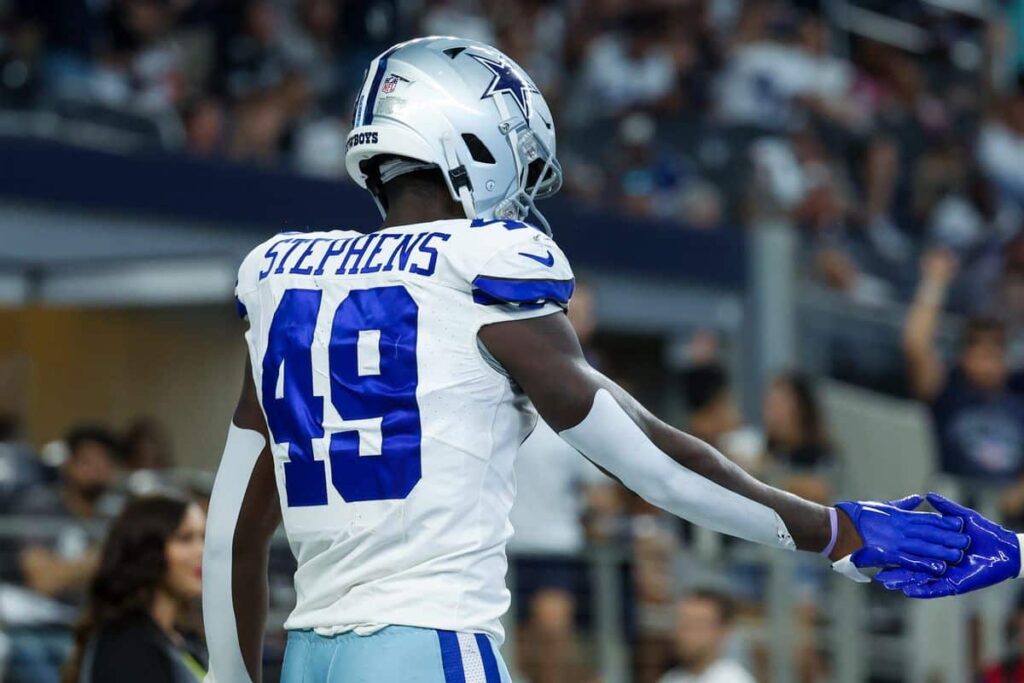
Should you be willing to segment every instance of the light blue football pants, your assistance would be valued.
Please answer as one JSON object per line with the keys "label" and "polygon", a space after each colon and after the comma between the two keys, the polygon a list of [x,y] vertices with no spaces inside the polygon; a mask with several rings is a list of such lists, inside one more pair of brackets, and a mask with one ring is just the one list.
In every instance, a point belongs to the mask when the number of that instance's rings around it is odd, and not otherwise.
{"label": "light blue football pants", "polygon": [[334,636],[321,636],[309,631],[293,631],[289,633],[280,683],[511,683],[509,673],[492,640],[486,635],[401,626],[389,626],[371,635],[361,636],[351,632]]}

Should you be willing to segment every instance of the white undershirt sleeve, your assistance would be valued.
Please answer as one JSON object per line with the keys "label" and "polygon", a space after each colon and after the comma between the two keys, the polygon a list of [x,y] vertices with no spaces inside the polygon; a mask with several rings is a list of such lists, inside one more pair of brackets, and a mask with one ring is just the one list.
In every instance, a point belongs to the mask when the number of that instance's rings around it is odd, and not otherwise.
{"label": "white undershirt sleeve", "polygon": [[712,530],[762,544],[794,550],[796,546],[784,522],[773,509],[727,489],[679,464],[656,446],[630,417],[607,390],[599,388],[590,412],[580,424],[558,434],[567,442],[595,463],[615,475],[629,488],[651,503],[671,513]]}
{"label": "white undershirt sleeve", "polygon": [[242,429],[232,424],[229,429],[227,442],[211,495],[207,524],[203,562],[203,614],[210,660],[207,683],[251,683],[243,660],[237,633],[232,594],[232,548],[235,529],[246,491],[257,460],[266,443],[264,437],[256,431]]}

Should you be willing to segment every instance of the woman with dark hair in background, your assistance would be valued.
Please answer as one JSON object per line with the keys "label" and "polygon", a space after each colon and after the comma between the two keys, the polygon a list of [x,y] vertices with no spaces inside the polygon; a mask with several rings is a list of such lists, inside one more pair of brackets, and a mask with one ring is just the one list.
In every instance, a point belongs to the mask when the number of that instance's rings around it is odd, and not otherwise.
{"label": "woman with dark hair in background", "polygon": [[[776,483],[780,488],[813,501],[832,500],[834,460],[825,422],[810,378],[800,372],[786,372],[776,376],[767,389],[763,403],[763,421],[770,464],[778,478]],[[826,672],[816,626],[819,616],[818,604],[828,576],[803,558],[798,558],[793,586],[798,628],[794,649],[798,668],[797,680],[804,683],[820,680]]]}
{"label": "woman with dark hair in background", "polygon": [[773,380],[764,397],[763,418],[767,441],[767,450],[772,464],[783,470],[782,488],[799,496],[815,501],[830,501],[833,494],[829,474],[832,458],[826,427],[809,378],[801,373],[794,372],[780,374]]}
{"label": "woman with dark hair in background", "polygon": [[75,650],[64,673],[63,683],[98,683],[110,681],[146,681],[150,683],[196,683],[204,677],[204,656],[186,641],[179,628],[183,618],[202,593],[201,574],[205,515],[195,502],[167,496],[150,496],[137,499],[128,504],[114,523],[104,545],[98,571],[90,587],[88,604],[82,620],[76,630]]}

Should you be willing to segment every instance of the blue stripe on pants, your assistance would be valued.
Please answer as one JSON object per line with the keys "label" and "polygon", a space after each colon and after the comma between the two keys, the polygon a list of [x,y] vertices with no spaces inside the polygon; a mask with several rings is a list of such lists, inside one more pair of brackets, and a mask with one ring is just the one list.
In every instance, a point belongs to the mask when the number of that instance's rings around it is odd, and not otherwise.
{"label": "blue stripe on pants", "polygon": [[510,683],[511,679],[494,641],[487,636],[446,630],[401,626],[389,626],[371,634],[360,636],[353,631],[324,637],[311,631],[290,631],[281,676],[282,683],[354,683],[358,681],[370,683]]}
{"label": "blue stripe on pants", "polygon": [[486,683],[500,683],[500,675],[494,652],[490,641],[486,635],[476,633],[475,638],[481,657],[485,674]]}
{"label": "blue stripe on pants", "polygon": [[465,683],[465,676],[458,637],[455,632],[444,630],[437,630],[441,653],[443,670],[445,677],[445,683]]}

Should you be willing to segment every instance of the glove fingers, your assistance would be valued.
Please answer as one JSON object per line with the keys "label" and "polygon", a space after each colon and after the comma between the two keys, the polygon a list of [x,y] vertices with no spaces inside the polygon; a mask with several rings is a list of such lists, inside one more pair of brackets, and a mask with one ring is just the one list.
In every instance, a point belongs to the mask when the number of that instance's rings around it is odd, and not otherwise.
{"label": "glove fingers", "polygon": [[929,583],[923,583],[908,585],[902,588],[904,595],[909,598],[926,599],[946,597],[954,594],[953,588],[948,582],[942,581],[936,581]]}
{"label": "glove fingers", "polygon": [[[898,580],[894,581],[884,581],[880,582],[884,588],[890,591],[898,591],[903,592],[905,588],[917,585],[921,585],[917,582],[912,580]],[[928,580],[922,583],[929,583]]]}
{"label": "glove fingers", "polygon": [[925,526],[949,530],[957,532],[962,531],[964,524],[962,518],[955,516],[943,516],[935,513],[925,512],[914,512],[905,514],[907,521],[911,524],[919,526]]}
{"label": "glove fingers", "polygon": [[963,534],[955,533],[953,531],[934,527],[929,525],[908,525],[905,530],[906,537],[941,545],[950,548],[961,550],[966,549],[969,544],[969,538]]}
{"label": "glove fingers", "polygon": [[940,581],[930,574],[919,572],[910,571],[903,569],[888,569],[880,572],[874,577],[877,582],[882,583],[887,590],[894,591],[905,591],[907,588],[915,586],[927,586],[936,584]]}
{"label": "glove fingers", "polygon": [[932,580],[932,575],[898,568],[883,569],[875,575],[874,579],[879,582],[884,584],[886,588],[901,587],[905,585]]}
{"label": "glove fingers", "polygon": [[898,500],[889,501],[888,504],[903,510],[910,511],[915,509],[924,501],[923,497],[917,494],[913,494]]}
{"label": "glove fingers", "polygon": [[889,566],[899,567],[916,572],[921,572],[936,576],[940,576],[945,573],[947,566],[945,562],[934,558],[921,556],[905,552],[890,552],[887,558]]}
{"label": "glove fingers", "polygon": [[900,550],[906,553],[922,557],[939,559],[952,564],[958,564],[963,558],[964,554],[962,550],[912,538],[908,538],[900,544]]}
{"label": "glove fingers", "polygon": [[937,576],[942,575],[946,569],[946,564],[938,559],[923,557],[908,553],[886,550],[876,547],[864,547],[852,554],[851,561],[857,568],[874,567],[900,567],[917,572],[922,572]]}
{"label": "glove fingers", "polygon": [[971,514],[972,510],[964,507],[936,493],[929,493],[927,496],[928,501],[936,510],[944,515],[950,515],[960,517]]}
{"label": "glove fingers", "polygon": [[858,568],[873,567],[884,567],[891,566],[893,563],[890,553],[877,547],[865,546],[853,553],[850,558],[851,562]]}

